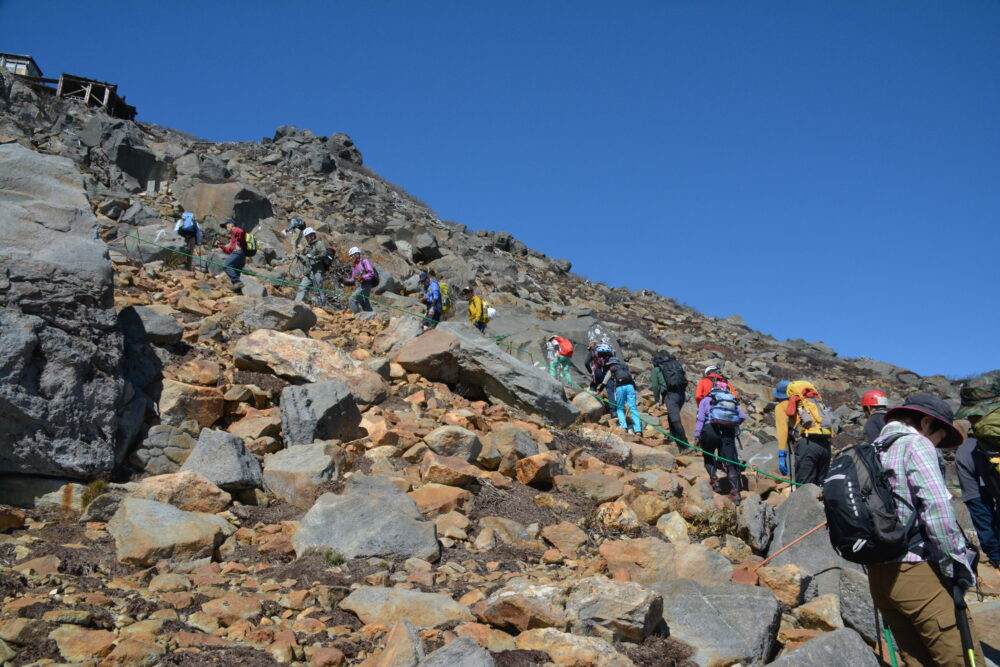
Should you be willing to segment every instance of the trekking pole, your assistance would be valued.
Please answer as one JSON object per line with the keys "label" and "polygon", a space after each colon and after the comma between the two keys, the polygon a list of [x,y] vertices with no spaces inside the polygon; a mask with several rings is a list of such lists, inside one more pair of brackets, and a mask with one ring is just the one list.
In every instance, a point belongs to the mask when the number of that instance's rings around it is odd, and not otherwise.
{"label": "trekking pole", "polygon": [[968,607],[964,597],[964,591],[959,585],[953,584],[952,592],[955,608],[956,620],[960,633],[966,667],[976,667],[976,660],[973,639],[970,625],[967,613]]}
{"label": "trekking pole", "polygon": [[786,545],[764,560],[760,563],[749,569],[737,566],[734,570],[731,581],[735,583],[741,583],[753,585],[757,585],[758,581],[757,570],[764,566],[778,556],[799,542],[827,525],[829,521],[824,521],[819,524]]}

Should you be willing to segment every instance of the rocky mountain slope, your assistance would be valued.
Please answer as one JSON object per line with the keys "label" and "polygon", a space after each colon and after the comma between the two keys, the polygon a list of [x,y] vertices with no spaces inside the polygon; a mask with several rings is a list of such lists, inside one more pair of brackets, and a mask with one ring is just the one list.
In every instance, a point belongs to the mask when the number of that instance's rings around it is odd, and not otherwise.
{"label": "rocky mountain slope", "polygon": [[[438,219],[428,207],[364,167],[360,149],[343,133],[325,137],[285,126],[260,143],[208,143],[170,129],[108,118],[78,105],[40,97],[16,78],[0,71],[0,351],[0,612],[0,662],[16,665],[70,662],[107,665],[295,664],[320,665],[640,665],[797,664],[876,664],[876,628],[863,572],[837,557],[819,533],[759,568],[760,585],[731,583],[735,567],[754,566],[824,519],[816,487],[795,488],[779,480],[767,406],[774,381],[811,378],[849,424],[841,443],[857,434],[859,393],[877,387],[896,399],[920,389],[956,398],[954,383],[865,359],[842,359],[822,343],[773,340],[732,319],[711,319],[652,292],[613,289],[573,274],[568,260],[547,258],[503,232],[476,231]],[[700,457],[685,455],[657,427],[663,414],[644,384],[639,407],[650,425],[641,437],[621,434],[596,398],[551,379],[538,362],[546,334],[569,336],[582,351],[590,337],[608,339],[638,372],[658,350],[674,350],[695,379],[704,364],[719,364],[740,390],[751,420],[742,436],[743,459],[754,464],[738,507],[711,488]],[[323,307],[292,302],[297,273],[283,229],[291,216],[300,216],[342,251],[356,244],[372,257],[383,277],[375,313],[355,317],[332,292]],[[244,295],[233,295],[209,251],[191,272],[181,268],[171,224],[180,209],[193,211],[211,233],[228,216],[254,232],[264,248],[248,265]],[[485,338],[464,322],[464,303],[436,330],[420,335],[415,276],[430,267],[453,286],[475,283],[500,312]],[[575,355],[576,382],[583,385],[582,353]],[[695,408],[689,403],[683,415],[691,433]]]}

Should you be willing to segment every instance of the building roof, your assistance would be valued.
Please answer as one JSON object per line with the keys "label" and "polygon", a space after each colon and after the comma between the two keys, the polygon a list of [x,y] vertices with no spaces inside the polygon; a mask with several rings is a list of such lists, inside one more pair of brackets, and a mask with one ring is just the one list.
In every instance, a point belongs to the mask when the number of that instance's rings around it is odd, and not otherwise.
{"label": "building roof", "polygon": [[23,54],[16,54],[4,52],[0,52],[0,56],[4,56],[21,59],[25,59],[31,62],[31,63],[38,71],[40,76],[42,76],[43,72],[34,59],[31,55]]}

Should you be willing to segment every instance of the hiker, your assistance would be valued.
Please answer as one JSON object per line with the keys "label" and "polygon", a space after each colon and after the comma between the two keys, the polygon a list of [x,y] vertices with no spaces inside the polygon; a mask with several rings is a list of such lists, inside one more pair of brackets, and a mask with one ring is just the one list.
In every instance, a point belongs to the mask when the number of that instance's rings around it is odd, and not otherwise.
{"label": "hiker", "polygon": [[297,253],[296,258],[303,264],[304,272],[295,298],[295,302],[303,302],[309,287],[315,288],[313,292],[318,305],[322,306],[325,302],[322,286],[324,273],[327,267],[326,260],[327,251],[323,244],[318,242],[316,231],[310,227],[304,230],[302,235],[305,239],[306,243],[302,253]]}
{"label": "hiker", "polygon": [[642,423],[639,416],[636,391],[634,379],[627,365],[616,357],[611,357],[607,362],[606,378],[602,378],[601,386],[605,384],[604,379],[612,379],[615,385],[614,402],[617,407],[618,426],[625,431],[629,430],[626,420],[626,408],[632,423],[632,432],[638,435],[642,435]]}
{"label": "hiker", "polygon": [[669,431],[682,453],[688,449],[685,430],[681,418],[681,411],[686,398],[687,380],[684,368],[676,358],[667,351],[662,354],[653,358],[652,379],[651,388],[655,399],[662,403],[667,408]]}
{"label": "hiker", "polygon": [[588,354],[585,360],[584,366],[590,376],[590,390],[595,392],[602,379],[606,375],[607,361],[614,355],[614,351],[611,345],[606,342],[599,342],[595,340],[591,340],[588,345]]}
{"label": "hiker", "polygon": [[220,224],[223,233],[228,232],[230,237],[229,243],[224,245],[218,240],[218,245],[227,256],[224,262],[224,271],[231,281],[233,292],[242,293],[241,275],[240,271],[245,265],[247,248],[246,235],[243,229],[236,225],[234,220],[230,218]]}
{"label": "hiker", "polygon": [[[935,448],[956,448],[965,438],[953,424],[952,410],[944,400],[931,394],[919,393],[908,396],[902,405],[886,412],[886,425],[874,443],[880,461],[886,472],[891,491],[897,500],[896,509],[900,524],[914,526],[908,551],[896,560],[868,565],[869,586],[872,597],[883,616],[907,665],[964,665],[962,641],[957,623],[956,605],[952,595],[954,585],[966,591],[975,584],[974,565],[969,555],[965,539],[952,511],[951,496],[942,477]],[[977,664],[984,664],[978,641],[974,641]]]}
{"label": "hiker", "polygon": [[193,213],[185,212],[180,219],[178,219],[174,227],[174,232],[184,239],[184,251],[186,255],[184,264],[187,270],[192,270],[195,248],[203,244],[203,233],[200,225],[194,218]]}
{"label": "hiker", "polygon": [[696,387],[695,396],[695,404],[699,406],[701,402],[713,388],[727,388],[736,395],[735,389],[732,385],[721,373],[718,367],[714,365],[710,365],[704,369],[703,377],[699,381]]}
{"label": "hiker", "polygon": [[788,451],[789,418],[787,414],[788,399],[787,388],[791,381],[784,380],[778,382],[771,396],[778,402],[774,408],[775,425],[778,448],[778,465],[780,474],[789,475]]}
{"label": "hiker", "polygon": [[883,392],[876,390],[867,391],[862,397],[861,404],[864,414],[867,420],[864,426],[865,437],[867,442],[873,442],[879,435],[885,424],[885,414],[888,408],[888,398]]}
{"label": "hiker", "polygon": [[482,333],[485,333],[488,321],[487,309],[482,299],[474,293],[474,287],[470,285],[462,289],[463,294],[468,301],[468,314],[469,322]]}
{"label": "hiker", "polygon": [[802,380],[790,382],[786,388],[788,399],[785,414],[788,420],[788,430],[791,437],[794,459],[794,481],[804,485],[810,483],[822,485],[831,460],[831,438],[839,429],[839,418],[834,415],[812,383]]}
{"label": "hiker", "polygon": [[447,318],[451,310],[452,304],[452,298],[449,284],[441,280],[439,280],[434,269],[429,269],[428,273],[431,281],[433,281],[437,284],[441,299],[441,312],[438,318],[439,321]]}
{"label": "hiker", "polygon": [[573,343],[564,337],[554,335],[547,338],[547,343],[548,355],[550,360],[549,369],[550,375],[567,383],[573,382],[570,371],[571,361],[573,353]]}
{"label": "hiker", "polygon": [[348,252],[353,264],[351,275],[349,279],[339,278],[342,285],[356,285],[356,288],[349,298],[349,306],[352,312],[356,314],[362,311],[369,312],[373,311],[369,299],[372,288],[378,283],[378,274],[369,260],[361,258],[361,250],[357,247],[351,247]]}
{"label": "hiker", "polygon": [[282,231],[283,236],[287,236],[289,232],[293,232],[292,241],[292,253],[297,253],[300,243],[305,236],[306,224],[299,218],[293,217],[290,222],[289,227]]}
{"label": "hiker", "polygon": [[962,404],[955,417],[959,419],[967,419],[973,428],[973,437],[969,437],[957,450],[955,464],[962,494],[961,499],[967,509],[978,536],[981,548],[992,567],[1000,572],[1000,475],[997,466],[1000,461],[994,448],[976,438],[976,429],[986,417],[1000,417],[1000,378],[981,376],[966,381],[960,391]]}
{"label": "hiker", "polygon": [[429,273],[425,271],[419,275],[419,282],[424,290],[419,300],[426,305],[425,318],[422,327],[425,330],[435,328],[440,321],[442,312],[442,299],[439,285],[436,280],[432,280]]}
{"label": "hiker", "polygon": [[[739,425],[747,418],[747,414],[739,405],[738,400],[728,387],[724,388],[716,386],[699,403],[695,435],[695,441],[698,447],[703,450],[703,460],[712,489],[717,493],[722,494],[720,482],[716,477],[717,470],[720,465],[728,478],[730,486],[728,497],[735,505],[739,505],[741,501],[740,493],[741,481],[739,466],[734,462],[738,461],[737,439]],[[720,461],[719,457],[729,460]]]}

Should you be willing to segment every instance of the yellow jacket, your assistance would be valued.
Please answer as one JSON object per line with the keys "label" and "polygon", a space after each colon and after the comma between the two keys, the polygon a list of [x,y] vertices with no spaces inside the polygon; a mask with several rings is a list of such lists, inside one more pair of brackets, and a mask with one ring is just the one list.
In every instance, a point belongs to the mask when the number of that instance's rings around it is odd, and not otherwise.
{"label": "yellow jacket", "polygon": [[788,450],[789,418],[787,414],[788,399],[778,402],[774,410],[776,434],[779,450]]}
{"label": "yellow jacket", "polygon": [[468,315],[470,324],[475,324],[478,322],[486,322],[488,319],[486,309],[480,296],[475,296],[475,295],[470,298],[468,308]]}

